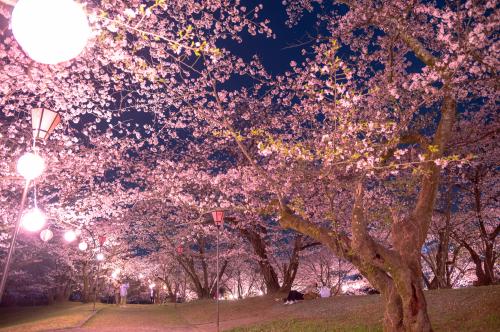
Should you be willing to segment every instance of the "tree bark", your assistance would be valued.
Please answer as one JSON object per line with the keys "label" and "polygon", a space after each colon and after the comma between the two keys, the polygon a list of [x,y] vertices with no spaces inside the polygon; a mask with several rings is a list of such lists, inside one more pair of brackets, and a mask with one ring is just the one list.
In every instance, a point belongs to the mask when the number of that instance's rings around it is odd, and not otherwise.
{"label": "tree bark", "polygon": [[270,262],[267,253],[266,248],[266,244],[260,235],[256,231],[249,229],[245,228],[241,228],[240,233],[249,241],[253,248],[255,253],[259,258],[258,264],[266,286],[268,293],[275,293],[279,291],[281,287],[280,286],[277,274]]}

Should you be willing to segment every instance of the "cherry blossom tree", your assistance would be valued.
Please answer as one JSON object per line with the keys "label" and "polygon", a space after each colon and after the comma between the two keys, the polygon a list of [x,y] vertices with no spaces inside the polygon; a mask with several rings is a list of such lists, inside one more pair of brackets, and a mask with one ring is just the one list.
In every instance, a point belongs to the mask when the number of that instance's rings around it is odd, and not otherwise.
{"label": "cherry blossom tree", "polygon": [[[423,293],[420,254],[429,228],[439,184],[441,166],[450,161],[464,159],[465,155],[455,155],[450,146],[458,105],[476,105],[482,112],[491,113],[495,106],[495,90],[491,83],[495,76],[496,60],[492,36],[496,13],[492,2],[482,5],[470,2],[442,6],[430,4],[392,2],[340,1],[325,18],[325,23],[331,35],[328,42],[316,46],[316,58],[306,60],[302,66],[292,63],[293,71],[276,83],[279,107],[271,108],[272,97],[263,98],[253,110],[264,109],[275,117],[253,131],[226,122],[226,127],[250,165],[265,179],[264,183],[277,197],[280,225],[300,231],[325,244],[337,254],[353,263],[383,295],[386,305],[384,326],[388,330],[431,331]],[[321,212],[316,204],[309,214],[297,205],[306,201],[298,198],[307,189],[318,195],[317,184],[322,180],[330,184],[329,190],[345,196],[341,203],[352,205],[349,231],[336,231],[322,220],[313,217]],[[384,184],[400,178],[406,182],[408,199],[394,197]],[[385,227],[378,211],[381,203],[393,207],[384,214],[390,218]],[[221,109],[232,109],[242,113],[246,110],[219,99]],[[247,146],[255,143],[261,146],[261,156],[253,155]],[[304,4],[309,7],[310,2],[292,2],[292,11]],[[382,231],[375,236],[374,226]],[[384,243],[389,235],[391,243]]]}
{"label": "cherry blossom tree", "polygon": [[[261,5],[249,9],[238,1],[157,1],[153,2],[108,0],[86,4],[94,34],[86,50],[75,60],[54,66],[35,64],[22,52],[8,29],[1,29],[0,60],[0,119],[7,124],[0,129],[2,228],[2,247],[6,241],[20,193],[13,165],[22,152],[31,148],[28,113],[33,107],[48,107],[62,114],[64,128],[56,131],[49,141],[37,145],[50,166],[36,184],[40,204],[53,219],[56,229],[75,228],[90,239],[105,233],[110,241],[102,248],[94,244],[85,259],[68,273],[87,274],[89,288],[102,287],[108,274],[121,262],[144,254],[157,261],[155,277],[174,288],[167,265],[180,266],[191,287],[200,297],[211,297],[217,275],[228,286],[234,276],[230,262],[241,255],[258,263],[268,290],[291,288],[304,250],[320,242],[337,258],[351,263],[381,293],[385,303],[384,329],[388,331],[432,331],[423,290],[421,254],[436,213],[442,168],[466,175],[466,186],[476,194],[468,197],[461,188],[462,224],[479,225],[478,241],[472,243],[445,219],[443,249],[451,237],[465,248],[484,275],[490,275],[497,256],[494,200],[481,193],[495,186],[494,164],[474,161],[485,136],[480,133],[464,147],[464,129],[477,124],[490,139],[495,136],[496,76],[498,45],[494,38],[499,15],[494,1],[449,3],[389,1],[284,1],[291,26],[298,23],[304,10],[322,9],[317,21],[321,34],[285,74],[271,75],[257,56],[246,61],[235,55],[225,41],[243,43],[245,34],[274,37],[267,20],[260,20]],[[222,262],[219,270],[214,269],[214,239],[218,231],[209,217],[215,207],[228,210],[227,225],[221,230]],[[103,278],[92,278],[98,273],[90,254],[103,249],[111,260],[102,265]],[[10,16],[10,0],[0,4],[3,27]],[[442,277],[444,254],[449,250],[441,250],[436,274]],[[238,295],[244,293],[238,280]],[[484,248],[485,261],[478,254]]]}

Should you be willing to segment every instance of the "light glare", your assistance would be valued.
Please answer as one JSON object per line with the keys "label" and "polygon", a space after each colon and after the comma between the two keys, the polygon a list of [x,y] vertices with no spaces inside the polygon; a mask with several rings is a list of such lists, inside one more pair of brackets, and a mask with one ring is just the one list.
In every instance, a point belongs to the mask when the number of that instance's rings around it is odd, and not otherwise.
{"label": "light glare", "polygon": [[45,163],[43,159],[39,155],[29,152],[21,156],[17,163],[17,172],[27,180],[32,180],[41,175],[45,168]]}
{"label": "light glare", "polygon": [[90,30],[87,18],[82,6],[71,0],[18,0],[12,13],[12,30],[15,38],[26,53],[35,61],[46,64],[55,64],[73,59],[79,55],[85,47],[90,34]]}
{"label": "light glare", "polygon": [[36,208],[33,209],[28,211],[27,211],[22,218],[22,227],[28,231],[33,232],[39,231],[44,226],[46,222],[46,218],[44,214],[40,209]]}
{"label": "light glare", "polygon": [[69,242],[73,242],[76,238],[77,237],[75,232],[73,230],[69,230],[64,233],[64,237],[65,241]]}
{"label": "light glare", "polygon": [[86,242],[80,242],[78,248],[79,246],[79,250],[84,251],[88,248],[88,246]]}

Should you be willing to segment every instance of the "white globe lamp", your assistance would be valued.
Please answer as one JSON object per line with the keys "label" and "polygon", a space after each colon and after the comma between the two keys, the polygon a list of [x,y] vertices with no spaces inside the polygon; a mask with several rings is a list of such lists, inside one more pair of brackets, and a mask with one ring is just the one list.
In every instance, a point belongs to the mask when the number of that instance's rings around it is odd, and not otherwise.
{"label": "white globe lamp", "polygon": [[41,175],[45,168],[45,163],[43,159],[39,155],[29,152],[20,157],[17,163],[17,170],[19,174],[23,176],[27,180],[32,180]]}
{"label": "white globe lamp", "polygon": [[25,52],[35,61],[46,64],[55,64],[73,59],[79,55],[85,47],[91,31],[88,22],[86,14],[81,5],[71,0],[18,0],[12,13],[12,31],[15,38]]}
{"label": "white globe lamp", "polygon": [[40,236],[41,240],[45,242],[46,242],[50,241],[53,237],[53,232],[51,230],[47,229],[46,229],[42,231],[41,230]]}
{"label": "white globe lamp", "polygon": [[32,232],[36,232],[43,228],[46,222],[46,218],[44,214],[40,209],[36,208],[35,208],[26,212],[23,216],[21,221],[22,225],[22,227],[28,231]]}
{"label": "white globe lamp", "polygon": [[73,230],[69,230],[65,232],[63,236],[65,241],[68,242],[72,242],[77,239],[75,238],[77,237],[75,232]]}
{"label": "white globe lamp", "polygon": [[99,253],[96,255],[96,259],[99,261],[103,261],[104,259],[104,254],[100,253]]}
{"label": "white globe lamp", "polygon": [[80,242],[78,246],[79,250],[83,251],[87,250],[88,246],[86,242]]}

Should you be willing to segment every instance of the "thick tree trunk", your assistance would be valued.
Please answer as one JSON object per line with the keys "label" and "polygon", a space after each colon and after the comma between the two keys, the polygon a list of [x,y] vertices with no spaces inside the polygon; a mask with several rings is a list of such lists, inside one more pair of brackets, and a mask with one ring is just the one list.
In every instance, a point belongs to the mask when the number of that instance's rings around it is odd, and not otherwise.
{"label": "thick tree trunk", "polygon": [[291,289],[297,273],[299,264],[299,254],[302,249],[302,237],[300,234],[295,238],[293,251],[289,261],[283,268],[283,282],[281,286],[280,284],[277,273],[271,264],[267,252],[267,247],[265,242],[258,232],[247,228],[240,229],[240,233],[249,241],[253,248],[255,253],[260,258],[258,263],[266,286],[267,293],[270,294],[281,292],[289,292]]}
{"label": "thick tree trunk", "polygon": [[280,286],[277,274],[272,266],[269,261],[266,250],[266,245],[264,241],[260,235],[256,231],[244,228],[240,229],[240,233],[249,241],[253,248],[255,253],[259,258],[258,262],[260,269],[262,275],[267,289],[267,293],[275,293],[280,290]]}
{"label": "thick tree trunk", "polygon": [[432,331],[430,320],[427,313],[427,306],[425,297],[423,291],[423,282],[421,276],[421,269],[419,262],[413,262],[413,267],[405,268],[403,273],[399,273],[396,282],[396,286],[402,302],[403,316],[403,330],[408,332],[427,331]]}
{"label": "thick tree trunk", "polygon": [[85,264],[82,269],[82,279],[83,283],[82,294],[81,293],[83,303],[86,303],[90,301],[89,295],[90,291],[89,282],[89,277],[87,269],[87,265]]}

